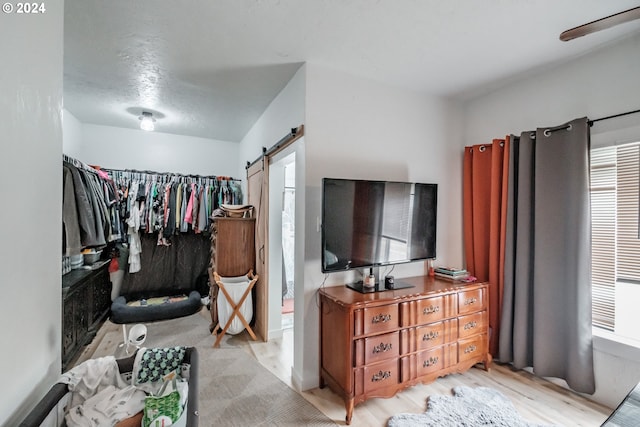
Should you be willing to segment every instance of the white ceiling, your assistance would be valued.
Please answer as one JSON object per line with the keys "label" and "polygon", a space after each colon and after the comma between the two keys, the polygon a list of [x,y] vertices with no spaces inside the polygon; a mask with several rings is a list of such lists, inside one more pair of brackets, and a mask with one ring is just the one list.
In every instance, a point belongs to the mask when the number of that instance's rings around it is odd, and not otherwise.
{"label": "white ceiling", "polygon": [[559,34],[565,30],[639,5],[638,1],[626,0],[204,0],[65,0],[64,104],[81,122],[137,129],[142,109],[157,115],[156,131],[239,142],[267,106],[304,62],[315,63],[373,80],[430,94],[466,98],[483,93],[522,75],[562,62],[640,31],[640,20],[567,42],[559,42]]}

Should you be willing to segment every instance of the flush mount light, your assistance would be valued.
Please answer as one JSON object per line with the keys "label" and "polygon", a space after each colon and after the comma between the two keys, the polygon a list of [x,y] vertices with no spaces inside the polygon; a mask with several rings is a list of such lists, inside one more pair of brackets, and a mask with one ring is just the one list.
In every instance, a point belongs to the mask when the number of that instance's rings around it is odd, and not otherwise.
{"label": "flush mount light", "polygon": [[141,119],[140,127],[141,129],[147,131],[153,131],[154,129],[154,124],[155,120],[151,112],[143,111],[139,117],[138,117],[140,121]]}

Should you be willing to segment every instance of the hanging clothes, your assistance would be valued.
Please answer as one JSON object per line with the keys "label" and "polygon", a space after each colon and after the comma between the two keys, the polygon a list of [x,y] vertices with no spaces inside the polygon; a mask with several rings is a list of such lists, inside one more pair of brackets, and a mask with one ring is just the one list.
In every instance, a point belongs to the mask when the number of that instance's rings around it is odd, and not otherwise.
{"label": "hanging clothes", "polygon": [[67,255],[77,255],[85,248],[105,246],[108,242],[121,241],[124,237],[120,216],[121,208],[121,200],[116,184],[106,173],[67,156],[63,156],[63,253]]}
{"label": "hanging clothes", "polygon": [[[132,187],[136,186],[136,199],[142,202],[137,208],[141,219],[139,229],[139,233],[159,233],[163,236],[158,238],[158,245],[166,245],[171,236],[180,233],[204,233],[210,230],[212,212],[222,204],[242,204],[242,192],[240,182],[228,176],[210,176],[206,177],[189,175],[163,174],[151,172],[124,171],[103,169],[113,181],[120,197],[120,206],[124,206],[115,218],[109,218],[110,231],[114,236],[127,235],[128,221],[133,208],[132,195]],[[111,194],[101,197],[107,201],[111,201]],[[121,227],[115,226],[114,221],[120,220]]]}
{"label": "hanging clothes", "polygon": [[136,184],[129,193],[133,202],[127,222],[129,239],[129,273],[135,273],[141,270],[141,262],[140,255],[142,251],[142,247],[139,234],[141,222],[141,211],[140,207],[143,201],[139,199],[137,195],[140,189]]}
{"label": "hanging clothes", "polygon": [[70,167],[63,165],[63,253],[68,256],[81,254],[82,246],[80,231],[80,225],[76,199],[75,189],[73,181],[73,176]]}

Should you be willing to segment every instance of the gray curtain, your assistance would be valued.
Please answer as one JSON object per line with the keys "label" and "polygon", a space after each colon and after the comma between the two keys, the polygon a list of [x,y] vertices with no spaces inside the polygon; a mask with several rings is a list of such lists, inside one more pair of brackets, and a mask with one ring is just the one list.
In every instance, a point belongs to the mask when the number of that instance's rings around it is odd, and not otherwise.
{"label": "gray curtain", "polygon": [[591,292],[591,232],[589,182],[590,133],[587,118],[581,118],[553,128],[542,128],[511,138],[504,292],[498,357],[501,362],[511,363],[517,368],[531,367],[537,376],[563,378],[573,390],[592,394],[595,390],[593,370]]}

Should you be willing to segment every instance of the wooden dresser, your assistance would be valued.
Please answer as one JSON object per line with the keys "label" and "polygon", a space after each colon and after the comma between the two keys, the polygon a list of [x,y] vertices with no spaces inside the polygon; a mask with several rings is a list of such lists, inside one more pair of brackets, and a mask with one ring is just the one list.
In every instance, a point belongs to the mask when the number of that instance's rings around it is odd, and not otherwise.
{"label": "wooden dresser", "polygon": [[372,397],[390,397],[402,389],[423,382],[430,382],[449,373],[462,372],[481,362],[489,370],[492,356],[488,353],[488,284],[463,284],[422,276],[399,279],[415,287],[363,294],[343,286],[320,289],[321,329],[321,368],[320,387],[327,385],[345,400],[346,422],[350,424],[354,406]]}

